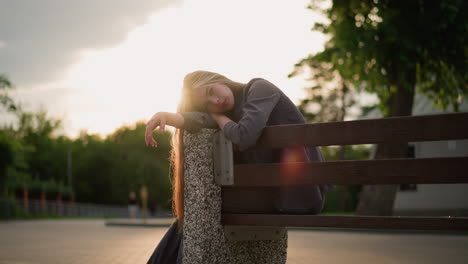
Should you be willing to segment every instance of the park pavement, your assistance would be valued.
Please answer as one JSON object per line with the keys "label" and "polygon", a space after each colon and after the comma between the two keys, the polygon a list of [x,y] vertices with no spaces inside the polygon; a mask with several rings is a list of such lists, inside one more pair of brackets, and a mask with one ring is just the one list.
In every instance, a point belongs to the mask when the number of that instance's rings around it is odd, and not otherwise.
{"label": "park pavement", "polygon": [[[111,263],[115,264],[146,263],[156,245],[164,234],[167,228],[160,220],[152,222],[157,224],[150,226],[144,226],[135,221],[135,225],[106,225],[105,220],[26,220],[22,221],[6,221],[0,222],[0,264],[67,263]],[[468,234],[452,234],[385,232],[362,232],[338,230],[304,230],[296,229],[289,231],[288,264],[323,263],[331,264],[376,263],[382,264],[393,263],[403,264],[410,263],[438,263],[463,264],[468,263]]]}

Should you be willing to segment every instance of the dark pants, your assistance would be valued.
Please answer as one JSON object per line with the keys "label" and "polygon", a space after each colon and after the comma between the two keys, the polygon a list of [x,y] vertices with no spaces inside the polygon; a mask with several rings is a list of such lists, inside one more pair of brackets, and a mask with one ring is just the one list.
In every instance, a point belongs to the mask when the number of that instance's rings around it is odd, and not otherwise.
{"label": "dark pants", "polygon": [[267,187],[234,187],[236,188],[223,187],[222,198],[222,213],[229,213],[276,214],[319,214],[323,207],[325,198],[320,186],[286,186],[277,188]]}
{"label": "dark pants", "polygon": [[152,255],[146,264],[182,264],[182,236],[183,238],[182,232],[178,231],[177,219],[170,227],[167,232],[157,246]]}

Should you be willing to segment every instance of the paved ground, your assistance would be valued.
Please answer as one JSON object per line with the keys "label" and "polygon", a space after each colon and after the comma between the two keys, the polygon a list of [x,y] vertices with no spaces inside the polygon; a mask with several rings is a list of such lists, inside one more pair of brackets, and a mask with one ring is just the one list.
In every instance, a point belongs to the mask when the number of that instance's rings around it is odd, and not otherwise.
{"label": "paved ground", "polygon": [[[0,264],[65,263],[111,263],[116,264],[145,263],[149,257],[157,243],[166,231],[167,227],[144,227],[106,226],[104,220],[43,220],[41,221],[22,221],[0,222]],[[456,264],[468,263],[468,235],[443,235],[429,234],[369,232],[364,233],[340,231],[309,231],[291,230],[289,236],[288,263],[300,264],[309,263],[345,264],[360,263],[377,263],[381,264],[392,263],[404,264],[409,263],[443,263]]]}

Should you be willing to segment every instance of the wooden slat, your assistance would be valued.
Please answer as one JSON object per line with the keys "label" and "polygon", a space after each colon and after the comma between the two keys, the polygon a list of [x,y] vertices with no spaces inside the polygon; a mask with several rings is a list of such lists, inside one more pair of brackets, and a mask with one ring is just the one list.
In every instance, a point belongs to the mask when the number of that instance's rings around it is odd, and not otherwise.
{"label": "wooden slat", "polygon": [[468,218],[464,217],[411,217],[389,216],[345,216],[289,215],[267,215],[245,214],[222,214],[222,220],[224,225],[238,225],[261,226],[279,226],[302,227],[316,227],[339,228],[374,229],[413,230],[429,230],[452,231],[468,231]]}
{"label": "wooden slat", "polygon": [[450,140],[459,139],[468,139],[468,113],[452,113],[448,114],[431,115],[423,116],[396,117],[377,119],[309,124],[287,125],[272,126],[266,127],[257,143],[256,147],[281,148],[281,147],[302,145],[311,146],[345,145],[362,144],[391,143]]}
{"label": "wooden slat", "polygon": [[244,164],[234,166],[234,186],[275,186],[319,184],[336,184],[343,185],[360,184],[364,185],[385,184],[425,184],[448,183],[468,183],[468,157],[450,157],[448,158],[397,159],[350,161],[316,162],[306,163],[284,163],[262,164]]}

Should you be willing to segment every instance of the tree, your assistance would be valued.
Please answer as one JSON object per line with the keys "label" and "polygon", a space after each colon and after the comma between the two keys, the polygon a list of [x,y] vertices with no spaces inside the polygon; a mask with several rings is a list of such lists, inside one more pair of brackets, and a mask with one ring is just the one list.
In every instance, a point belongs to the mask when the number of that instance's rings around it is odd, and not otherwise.
{"label": "tree", "polygon": [[169,173],[170,132],[161,133],[155,132],[159,147],[155,149],[146,147],[143,140],[146,128],[145,123],[141,122],[137,123],[133,126],[126,126],[119,128],[112,134],[104,138],[99,136],[82,133],[79,138],[73,140],[57,133],[62,124],[61,120],[49,117],[45,109],[35,112],[27,112],[15,103],[7,93],[14,86],[4,75],[0,75],[0,110],[12,112],[16,117],[14,125],[0,127],[0,196],[8,186],[12,189],[25,186],[32,189],[37,187],[56,190],[59,185],[62,192],[65,186],[69,192],[71,186],[67,177],[67,161],[68,153],[73,153],[73,162],[72,173],[74,177],[73,189],[78,201],[84,202],[126,205],[129,192],[139,190],[141,186],[148,186],[150,198],[156,201],[161,207],[170,208],[171,188]]}
{"label": "tree", "polygon": [[[372,1],[342,0],[334,0],[330,8],[322,10],[329,20],[329,24],[316,23],[314,29],[330,36],[323,51],[314,55],[315,59],[324,58],[337,70],[343,79],[352,83],[354,87],[359,87],[377,95],[380,101],[379,107],[384,116],[407,116],[411,115],[416,86],[423,93],[429,95],[437,106],[445,108],[451,104],[456,111],[462,97],[468,95],[466,53],[468,24],[466,16],[467,2],[460,0],[428,1],[376,0]],[[357,213],[365,214],[388,215],[392,213],[393,203],[397,186],[365,186]],[[399,158],[407,156],[407,143],[402,144],[386,144],[377,146],[376,158]],[[311,8],[320,10],[320,1],[313,1]]]}
{"label": "tree", "polygon": [[[32,177],[41,180],[49,180],[53,179],[57,182],[64,182],[66,174],[66,148],[63,148],[62,142],[54,135],[61,126],[61,120],[48,117],[46,110],[42,110],[36,113],[20,111],[18,114],[18,127],[15,131],[16,137],[22,141],[25,145],[29,146],[32,150],[26,157]],[[70,145],[70,141],[64,144]]]}
{"label": "tree", "polygon": [[349,88],[351,84],[342,77],[339,72],[335,69],[333,64],[329,62],[330,58],[325,58],[322,56],[309,56],[295,65],[295,69],[288,77],[292,77],[302,73],[304,68],[308,68],[312,75],[310,78],[311,86],[306,89],[308,94],[306,98],[302,99],[298,107],[308,122],[319,122],[344,121],[347,116],[347,110],[356,103],[354,90]]}
{"label": "tree", "polygon": [[1,198],[5,190],[5,183],[7,175],[7,168],[13,163],[14,159],[14,152],[13,147],[9,138],[7,134],[0,131],[0,196]]}
{"label": "tree", "polygon": [[[3,193],[5,188],[4,184],[6,180],[7,167],[13,163],[14,157],[14,153],[13,148],[10,142],[7,137],[7,135],[2,132],[0,135],[0,197]],[[9,80],[4,75],[0,75],[0,103],[1,107],[5,108],[8,110],[14,110],[15,108],[12,100],[5,91],[10,88],[11,88],[11,84]]]}
{"label": "tree", "polygon": [[[12,135],[3,129],[0,129],[0,198],[5,192],[6,188],[5,184],[7,179],[8,172],[8,168],[14,167],[17,159],[18,149],[19,144]],[[13,89],[13,85],[8,78],[4,74],[0,74],[0,110],[2,111],[13,112],[17,111],[17,106],[13,99],[9,96],[8,91]]]}
{"label": "tree", "polygon": [[[311,86],[306,89],[308,94],[306,98],[301,101],[298,107],[308,123],[343,121],[351,116],[348,110],[353,107],[357,108],[357,103],[358,89],[350,89],[354,85],[343,78],[338,70],[331,61],[333,57],[337,57],[332,51],[309,56],[295,65],[295,70],[288,76],[291,77],[304,73],[305,69],[310,71],[311,75],[309,79]],[[357,196],[362,186],[338,186],[333,192],[328,194],[328,202],[323,211],[339,212],[352,211],[356,210]],[[368,158],[369,148],[361,146],[324,146],[321,151],[326,160],[344,160],[352,158],[359,159]]]}
{"label": "tree", "polygon": [[4,74],[0,74],[0,106],[10,112],[13,112],[17,110],[17,107],[15,103],[12,98],[8,95],[8,90],[9,90],[13,88],[13,86],[9,79]]}
{"label": "tree", "polygon": [[124,126],[117,129],[110,135],[104,138],[83,133],[73,143],[73,166],[74,184],[77,200],[87,202],[125,205],[128,201],[129,191],[138,191],[141,186],[147,186],[150,198],[156,200],[158,204],[165,208],[170,208],[171,188],[169,173],[170,132],[163,133],[155,132],[155,136],[158,143],[158,149],[146,147],[143,140],[146,127],[145,123],[139,122],[132,126]]}
{"label": "tree", "polygon": [[[330,122],[343,121],[350,116],[348,112],[349,108],[356,107],[357,101],[358,89],[353,89],[353,84],[341,75],[340,69],[332,63],[339,55],[336,50],[329,50],[318,54],[309,56],[296,64],[295,69],[288,77],[292,77],[303,73],[304,69],[308,69],[312,75],[309,79],[311,86],[306,89],[308,93],[307,97],[301,100],[298,108],[304,116],[307,122]],[[341,146],[336,159],[341,160],[346,159],[346,150],[345,146]],[[342,59],[338,59],[337,65],[343,64]]]}

